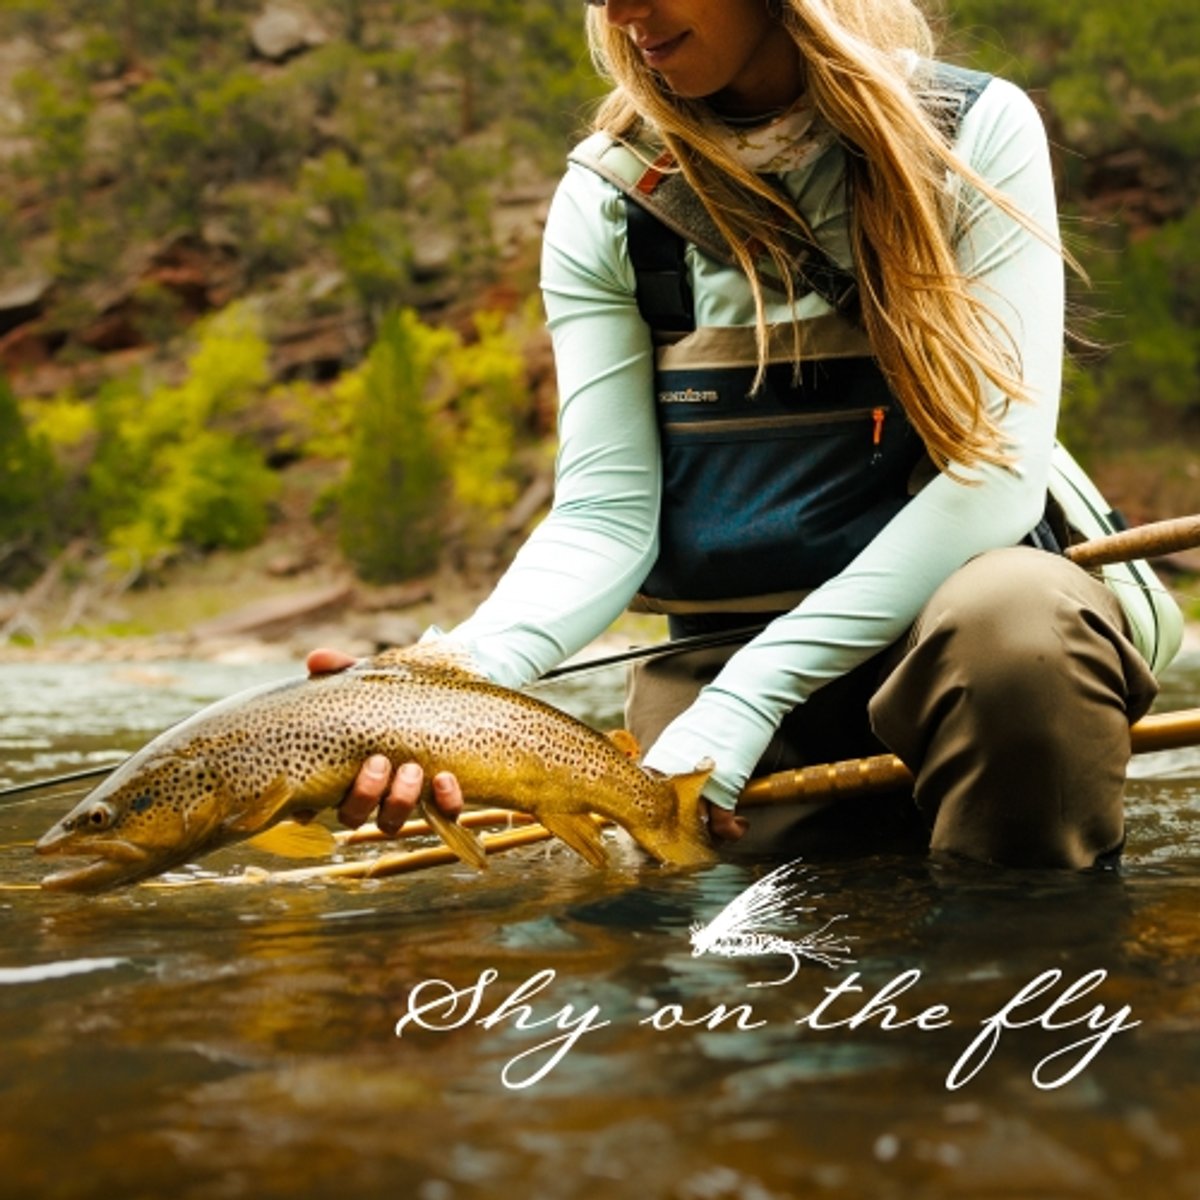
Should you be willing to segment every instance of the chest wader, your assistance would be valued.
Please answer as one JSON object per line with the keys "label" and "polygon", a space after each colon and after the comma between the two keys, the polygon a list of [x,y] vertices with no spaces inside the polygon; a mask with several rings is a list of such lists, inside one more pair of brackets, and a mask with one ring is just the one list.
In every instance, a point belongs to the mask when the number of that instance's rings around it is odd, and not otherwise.
{"label": "chest wader", "polygon": [[[624,195],[628,248],[636,279],[638,307],[654,338],[656,410],[663,466],[658,555],[634,607],[667,614],[672,638],[760,624],[796,606],[807,593],[845,568],[934,472],[921,443],[883,377],[860,323],[857,281],[813,240],[798,232],[791,247],[796,298],[815,292],[832,311],[802,324],[799,364],[790,326],[772,328],[768,366],[761,387],[751,394],[759,356],[753,327],[698,327],[686,254],[689,242],[718,263],[735,264],[730,248],[669,155],[650,145],[625,145],[599,133],[582,142],[571,157],[617,186]],[[821,690],[821,701],[804,705],[804,720],[788,719],[758,768],[762,772],[882,750],[866,726],[866,704],[878,682],[878,671],[870,663]],[[646,748],[735,652],[737,646],[695,651],[639,664],[631,672],[625,723]],[[926,101],[950,139],[991,78],[987,75],[938,67]],[[827,707],[831,722],[814,719]],[[765,274],[765,284],[787,291]]]}
{"label": "chest wader", "polygon": [[[889,387],[860,324],[857,281],[802,230],[791,237],[793,289],[797,298],[816,292],[833,311],[800,323],[798,348],[791,324],[771,328],[766,376],[752,394],[759,359],[754,328],[697,326],[686,252],[689,241],[710,257],[731,265],[732,253],[684,178],[653,148],[621,145],[601,134],[588,139],[572,156],[620,187],[625,197],[628,249],[636,277],[638,306],[655,342],[655,400],[663,468],[658,557],[641,588],[638,607],[669,614],[673,636],[748,623],[745,614],[778,615],[848,566],[933,473],[923,446]],[[937,66],[924,101],[950,138],[991,77]]]}

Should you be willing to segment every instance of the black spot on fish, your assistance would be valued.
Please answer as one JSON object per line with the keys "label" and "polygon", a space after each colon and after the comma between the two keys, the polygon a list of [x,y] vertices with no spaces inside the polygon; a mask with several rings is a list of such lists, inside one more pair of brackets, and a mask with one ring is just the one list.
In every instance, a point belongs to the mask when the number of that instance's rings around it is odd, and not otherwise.
{"label": "black spot on fish", "polygon": [[132,812],[139,813],[143,812],[153,804],[154,798],[152,794],[148,793],[143,793],[134,799],[131,804]]}

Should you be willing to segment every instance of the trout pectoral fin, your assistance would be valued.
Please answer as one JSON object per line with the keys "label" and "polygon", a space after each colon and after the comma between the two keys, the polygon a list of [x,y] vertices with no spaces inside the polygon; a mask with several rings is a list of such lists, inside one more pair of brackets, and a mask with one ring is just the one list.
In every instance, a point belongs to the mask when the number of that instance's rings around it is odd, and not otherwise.
{"label": "trout pectoral fin", "polygon": [[635,761],[641,758],[641,747],[636,737],[626,729],[616,729],[608,732],[607,736],[614,746],[631,759]]}
{"label": "trout pectoral fin", "polygon": [[593,866],[601,868],[608,866],[608,855],[595,820],[589,815],[544,814],[539,812],[536,816],[539,822],[553,835],[561,840]]}
{"label": "trout pectoral fin", "polygon": [[317,858],[328,857],[337,847],[337,841],[331,830],[320,824],[302,824],[298,821],[284,820],[255,835],[246,844],[260,850],[288,858]]}
{"label": "trout pectoral fin", "polygon": [[487,856],[482,844],[474,834],[445,816],[432,801],[426,802],[423,798],[419,805],[423,817],[448,847],[463,861],[481,870],[487,868]]}
{"label": "trout pectoral fin", "polygon": [[259,796],[223,825],[231,833],[249,835],[264,830],[277,820],[293,797],[293,791],[286,777],[280,774]]}

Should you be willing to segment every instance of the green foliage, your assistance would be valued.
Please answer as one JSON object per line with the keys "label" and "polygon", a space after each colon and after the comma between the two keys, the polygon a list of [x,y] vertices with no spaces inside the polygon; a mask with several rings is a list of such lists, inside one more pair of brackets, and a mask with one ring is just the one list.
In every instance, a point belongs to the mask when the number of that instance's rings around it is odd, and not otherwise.
{"label": "green foliage", "polygon": [[1122,259],[1110,313],[1102,329],[1113,350],[1096,374],[1101,400],[1110,410],[1126,410],[1139,415],[1147,428],[1157,419],[1169,428],[1178,428],[1180,420],[1200,415],[1200,263],[1194,249],[1200,242],[1200,206],[1181,220],[1168,225],[1130,247]]}
{"label": "green foliage", "polygon": [[1063,362],[1063,387],[1058,429],[1058,435],[1077,458],[1086,462],[1098,445],[1098,417],[1100,398],[1093,373],[1077,359],[1068,355]]}
{"label": "green foliage", "polygon": [[146,281],[138,285],[132,292],[136,314],[136,327],[141,337],[150,344],[165,347],[170,343],[177,330],[184,304],[178,294],[154,281]]}
{"label": "green foliage", "polygon": [[95,413],[93,406],[70,393],[65,392],[31,406],[31,411],[27,414],[30,433],[35,439],[42,439],[57,451],[72,451],[94,436],[96,430]]}
{"label": "green foliage", "polygon": [[[125,194],[142,208],[152,196],[156,205],[166,204],[174,222],[197,226],[206,210],[204,184],[225,183],[273,175],[291,176],[299,169],[310,133],[311,109],[284,84],[265,80],[247,67],[199,66],[179,57],[163,60],[155,76],[139,88],[130,103],[136,122],[135,144],[130,147]],[[165,217],[150,208],[150,219],[165,223]]]}
{"label": "green foliage", "polygon": [[378,337],[361,371],[361,391],[355,416],[349,470],[340,495],[341,544],[362,578],[378,582],[406,579],[431,569],[437,562],[445,497],[445,472],[436,422],[445,382],[437,364],[454,343],[453,335],[424,326],[410,310],[388,315],[381,323]]}
{"label": "green foliage", "polygon": [[225,431],[200,429],[186,442],[170,441],[159,447],[152,486],[144,492],[135,518],[110,530],[109,543],[115,562],[134,565],[154,561],[186,545],[203,550],[221,548],[244,548],[260,541],[267,527],[269,500],[276,494],[277,484],[254,447],[233,438]]}
{"label": "green foliage", "polygon": [[329,222],[335,230],[343,230],[361,220],[367,207],[368,197],[368,179],[365,167],[351,163],[343,150],[329,150],[318,159],[305,164],[303,171],[305,191],[310,201],[323,207],[328,215]]}
{"label": "green foliage", "polygon": [[[56,268],[58,279],[72,287],[94,280],[110,277],[117,267],[122,244],[111,237],[110,227],[103,217],[87,210],[86,206],[73,204],[63,200],[57,207],[57,245]],[[71,311],[74,303],[68,301],[61,310],[68,315]],[[87,301],[83,300],[81,307],[86,312]]]}
{"label": "green foliage", "polygon": [[[301,264],[341,269],[349,284],[341,302],[373,325],[385,311],[444,298],[449,273],[464,287],[495,267],[491,217],[497,190],[532,169],[558,172],[584,103],[598,88],[583,51],[581,13],[565,17],[559,0],[410,0],[399,7],[380,0],[311,0],[303,6],[329,40],[282,63],[264,64],[252,54],[248,28],[264,7],[258,0],[0,0],[0,40],[22,34],[41,47],[41,60],[24,75],[14,135],[36,148],[23,162],[0,162],[0,196],[13,195],[19,174],[23,201],[0,210],[0,261],[40,232],[49,211],[58,252],[50,266],[66,284],[51,301],[54,324],[69,333],[64,359],[78,356],[71,334],[87,322],[67,309],[82,286],[121,278],[121,254],[185,232],[232,236],[243,288],[258,289]],[[455,247],[453,255],[414,265],[415,250],[430,240]],[[159,309],[152,337],[161,343],[170,329]]]}
{"label": "green foliage", "polygon": [[267,346],[252,312],[236,304],[205,322],[187,366],[187,376],[180,386],[145,386],[137,376],[109,384],[96,399],[98,445],[89,476],[92,500],[113,559],[125,567],[154,562],[186,546],[206,550],[221,547],[242,548],[262,538],[277,485],[259,450],[237,431],[267,382]]}
{"label": "green foliage", "polygon": [[19,162],[22,168],[43,182],[51,208],[58,245],[58,271],[69,282],[80,277],[79,267],[87,262],[88,253],[80,250],[80,233],[88,224],[83,204],[88,122],[92,111],[92,104],[84,82],[75,71],[63,70],[48,74],[38,70],[25,70],[14,81],[15,96],[25,113],[25,129],[33,149],[27,160]]}
{"label": "green foliage", "polygon": [[1099,454],[1150,441],[1178,439],[1200,405],[1200,287],[1194,249],[1200,230],[1200,107],[1196,101],[1200,64],[1200,9],[1171,0],[1119,3],[1115,0],[958,0],[953,9],[952,48],[969,62],[1001,73],[1032,90],[1048,125],[1069,229],[1073,212],[1086,212],[1092,234],[1077,251],[1098,285],[1084,303],[1100,313],[1086,332],[1104,349],[1067,371],[1062,430],[1073,446]]}
{"label": "green foliage", "polygon": [[272,390],[271,401],[282,414],[289,428],[286,446],[305,458],[327,461],[342,461],[350,458],[354,423],[362,401],[366,370],[364,364],[340,374],[328,387],[319,388],[306,381],[294,381]]}
{"label": "green foliage", "polygon": [[[450,330],[428,327],[411,310],[387,316],[366,362],[323,388],[294,383],[276,390],[273,402],[294,430],[295,446],[305,456],[331,460],[350,458],[350,467],[340,490],[342,540],[348,556],[368,579],[404,577],[427,569],[435,562],[439,532],[450,525],[469,542],[485,540],[518,495],[519,480],[515,466],[519,430],[525,426],[529,404],[523,349],[524,327],[510,328],[500,313],[479,313],[473,336],[465,340]],[[321,515],[328,513],[331,496],[320,499]]]}
{"label": "green foliage", "polygon": [[0,558],[0,567],[13,544],[24,543],[28,548],[42,549],[53,537],[52,500],[58,480],[53,454],[44,438],[30,433],[13,392],[4,376],[0,373],[0,549],[5,552]]}
{"label": "green foliage", "polygon": [[0,194],[0,272],[15,266],[22,261],[22,251],[17,209],[11,198]]}
{"label": "green foliage", "polygon": [[305,198],[278,184],[259,185],[251,182],[238,182],[223,190],[220,203],[220,219],[223,227],[233,238],[238,248],[242,275],[251,288],[270,281],[272,277],[312,261],[320,252],[320,236],[307,215]]}
{"label": "green foliage", "polygon": [[83,81],[67,70],[51,76],[39,70],[27,70],[20,73],[14,82],[15,94],[25,113],[25,130],[34,145],[34,167],[55,190],[78,190],[85,156],[87,125],[92,105]]}
{"label": "green foliage", "polygon": [[515,430],[527,397],[524,360],[518,343],[504,327],[499,314],[481,313],[476,320],[478,340],[466,346],[459,345],[448,358],[454,397],[455,431],[447,451],[455,499],[465,519],[468,533],[487,533],[516,499],[518,483],[513,473]]}
{"label": "green foliage", "polygon": [[372,201],[373,182],[366,168],[350,162],[343,151],[335,150],[306,165],[303,176],[305,194],[312,204],[319,206],[326,216],[331,234],[330,240],[340,267],[369,312],[376,316],[394,307],[403,294],[410,276],[411,246],[408,223],[396,210],[378,208]]}
{"label": "green foliage", "polygon": [[1200,108],[1195,104],[1197,80],[1200,76],[1200,9],[1191,4],[1181,5],[1175,0],[1144,0],[1136,5],[1106,0],[956,0],[950,46],[979,65],[1004,74],[1044,95],[1048,113],[1076,155],[1093,156],[1138,145],[1184,169],[1190,165],[1191,188],[1198,181],[1193,161],[1200,148]]}
{"label": "green foliage", "polygon": [[196,348],[188,360],[188,379],[179,391],[186,410],[199,423],[210,416],[237,415],[269,379],[268,348],[258,319],[248,306],[236,303],[210,318],[203,325]]}

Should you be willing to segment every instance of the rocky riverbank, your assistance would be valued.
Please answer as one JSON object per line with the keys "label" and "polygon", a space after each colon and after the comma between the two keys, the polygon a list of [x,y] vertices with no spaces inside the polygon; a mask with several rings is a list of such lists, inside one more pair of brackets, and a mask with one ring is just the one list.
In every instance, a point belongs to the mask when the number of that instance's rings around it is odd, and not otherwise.
{"label": "rocky riverbank", "polygon": [[[311,568],[280,578],[285,556],[266,547],[244,555],[224,555],[173,569],[155,582],[100,599],[83,600],[62,582],[40,597],[0,597],[0,649],[0,665],[9,662],[95,662],[138,663],[175,660],[230,662],[300,661],[316,646],[334,647],[356,656],[414,642],[432,625],[449,628],[469,615],[491,590],[501,569],[498,562],[468,570],[448,565],[428,577],[392,586],[372,586],[356,579],[342,564]],[[665,637],[665,620],[629,614],[588,650],[596,653]],[[89,611],[105,623],[73,627],[66,624],[72,609]]]}
{"label": "rocky riverbank", "polygon": [[[469,614],[486,593],[484,586],[445,574],[393,588],[374,588],[344,580],[249,602],[187,628],[165,629],[151,633],[66,634],[35,641],[15,640],[0,644],[0,664],[20,662],[79,662],[144,663],[180,660],[238,663],[302,661],[308,652],[322,645],[360,656],[415,642],[432,625],[451,627]],[[657,641],[667,635],[662,618],[627,615],[585,651],[584,656],[613,652],[631,644]],[[1187,620],[1181,654],[1200,654],[1200,620]]]}

